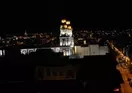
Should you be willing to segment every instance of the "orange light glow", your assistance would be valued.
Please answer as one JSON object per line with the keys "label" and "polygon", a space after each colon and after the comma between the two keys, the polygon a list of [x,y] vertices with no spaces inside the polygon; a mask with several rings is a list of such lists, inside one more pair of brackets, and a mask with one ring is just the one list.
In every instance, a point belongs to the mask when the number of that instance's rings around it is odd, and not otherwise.
{"label": "orange light glow", "polygon": [[60,21],[62,22],[60,23],[66,23],[66,20],[64,19]]}
{"label": "orange light glow", "polygon": [[67,28],[67,25],[64,25],[64,28]]}
{"label": "orange light glow", "polygon": [[69,25],[70,23],[70,21],[66,21],[66,24]]}
{"label": "orange light glow", "polygon": [[72,27],[70,26],[68,26],[68,29],[72,29]]}

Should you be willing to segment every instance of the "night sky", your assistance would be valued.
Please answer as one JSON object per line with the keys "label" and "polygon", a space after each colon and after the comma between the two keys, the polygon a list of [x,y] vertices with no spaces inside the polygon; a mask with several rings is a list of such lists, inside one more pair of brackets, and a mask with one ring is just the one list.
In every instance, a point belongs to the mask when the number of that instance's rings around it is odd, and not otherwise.
{"label": "night sky", "polygon": [[[98,28],[124,28],[131,27],[131,11],[131,7],[129,7],[129,5],[122,4],[121,6],[118,1],[117,5],[114,1],[114,3],[107,2],[92,3],[92,4],[87,1],[83,2],[78,1],[74,2],[63,2],[63,0],[62,1],[59,6],[55,5],[55,2],[51,4],[53,8],[48,7],[50,11],[48,13],[49,21],[49,25],[51,23],[53,29],[54,29],[59,26],[60,19],[64,17],[64,18],[68,18],[72,23],[74,29],[81,29]],[[52,21],[53,20],[55,21]]]}
{"label": "night sky", "polygon": [[[50,9],[50,11],[55,15],[50,15],[50,18],[55,19],[56,23],[54,24],[52,25],[56,26],[55,24],[56,24],[59,18],[63,18],[63,16],[66,17],[71,20],[72,23],[74,28],[82,28],[86,29],[91,28],[98,28],[105,27],[107,28],[112,27],[116,28],[125,27],[130,27],[131,25],[131,19],[130,14],[131,16],[130,10],[125,6],[121,6],[108,3],[109,4],[102,4],[98,3],[94,4],[91,5],[90,3],[86,2],[80,3],[82,2],[76,2],[74,5],[73,3],[69,4],[65,3],[60,6],[60,8],[58,7],[59,8]],[[55,11],[57,12],[52,12],[52,10]],[[54,5],[53,5],[54,7],[56,6]],[[68,7],[63,7],[66,6]],[[51,14],[50,12],[49,14]]]}
{"label": "night sky", "polygon": [[[99,28],[104,28],[115,27],[113,28],[131,27],[131,10],[132,8],[127,5],[128,6],[125,5],[115,4],[107,2],[107,5],[105,2],[101,3],[92,3],[92,4],[86,1],[84,2],[75,1],[77,2],[69,1],[63,1],[65,0],[57,1],[57,2],[54,0],[48,0],[48,2],[47,3],[37,4],[36,3],[32,4],[30,3],[22,5],[16,4],[18,5],[10,5],[10,8],[8,5],[7,5],[2,8],[1,13],[1,29],[0,33],[20,33],[24,32],[25,29],[29,30],[29,32],[47,32],[54,31],[54,32],[58,31],[60,23],[60,21],[62,18],[66,18],[70,20],[74,29],[80,29]],[[9,7],[7,8],[6,8],[7,6]]]}

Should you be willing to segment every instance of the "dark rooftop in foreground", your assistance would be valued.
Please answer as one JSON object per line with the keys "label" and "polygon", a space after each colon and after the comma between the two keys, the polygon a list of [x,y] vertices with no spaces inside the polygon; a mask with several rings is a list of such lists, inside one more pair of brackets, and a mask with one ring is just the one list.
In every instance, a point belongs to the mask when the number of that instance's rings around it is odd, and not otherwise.
{"label": "dark rooftop in foreground", "polygon": [[[66,92],[78,92],[83,93],[82,91],[86,90],[82,87],[82,83],[79,81],[87,81],[88,83],[86,87],[87,90],[89,91],[94,91],[94,93],[96,93],[97,91],[103,93],[112,93],[112,88],[119,87],[122,82],[122,80],[120,74],[116,69],[116,62],[114,58],[111,54],[108,54],[104,56],[92,56],[84,57],[84,59],[69,59],[65,57],[63,57],[58,54],[56,54],[50,50],[45,50],[43,51],[39,51],[26,56],[18,55],[11,55],[11,54],[3,58],[1,58],[1,64],[0,71],[1,75],[0,80],[5,81],[5,80],[8,81],[18,80],[16,81],[20,83],[15,83],[18,86],[14,86],[13,83],[10,84],[6,82],[6,83],[11,90],[24,91],[28,90],[26,91],[40,91],[45,92],[49,91],[50,93],[54,91],[54,92],[58,92],[60,91],[62,93],[65,91]],[[63,69],[59,68],[68,65],[72,66],[70,67],[75,67],[77,64],[79,67],[78,71],[76,71],[76,79],[72,80],[51,81],[45,81],[35,80],[34,82],[36,68],[40,66],[43,67],[50,67],[48,68],[54,67],[58,67],[59,71],[63,71],[61,70]],[[6,75],[2,72],[6,72]],[[95,89],[93,90],[92,90],[93,86]],[[21,83],[18,81],[23,81]],[[0,84],[3,86],[3,83]]]}

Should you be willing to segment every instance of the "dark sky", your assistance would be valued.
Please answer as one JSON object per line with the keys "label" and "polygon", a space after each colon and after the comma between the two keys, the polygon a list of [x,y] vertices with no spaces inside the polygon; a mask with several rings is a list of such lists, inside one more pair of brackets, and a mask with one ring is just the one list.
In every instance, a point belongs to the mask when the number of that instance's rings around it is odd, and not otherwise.
{"label": "dark sky", "polygon": [[131,27],[131,11],[129,5],[120,5],[119,3],[115,4],[107,2],[108,3],[102,2],[104,3],[99,2],[101,3],[96,2],[92,3],[92,4],[85,0],[85,2],[77,1],[76,2],[70,1],[61,0],[61,1],[52,0],[48,0],[48,2],[39,3],[39,4],[35,2],[34,3],[30,2],[29,3],[25,2],[17,4],[9,4],[6,3],[2,6],[1,11],[1,29],[0,33],[17,33],[24,32],[25,28],[29,30],[29,32],[34,32],[57,31],[59,27],[60,23],[60,21],[62,18],[66,18],[70,20],[74,29],[83,29],[102,27],[127,27],[127,26]]}
{"label": "dark sky", "polygon": [[63,18],[63,16],[71,20],[73,27],[74,28],[81,29],[96,28],[100,27],[99,28],[103,27],[107,28],[111,27],[118,28],[131,27],[131,7],[130,9],[129,5],[121,4],[118,2],[117,3],[103,2],[101,3],[100,1],[99,3],[97,2],[92,3],[92,4],[87,1],[83,2],[78,1],[74,2],[67,2],[67,3],[62,1],[58,6],[54,4],[55,2],[51,4],[53,8],[49,8],[49,23],[53,23],[50,25],[53,25],[54,28],[59,26],[58,25],[58,24],[61,18]]}

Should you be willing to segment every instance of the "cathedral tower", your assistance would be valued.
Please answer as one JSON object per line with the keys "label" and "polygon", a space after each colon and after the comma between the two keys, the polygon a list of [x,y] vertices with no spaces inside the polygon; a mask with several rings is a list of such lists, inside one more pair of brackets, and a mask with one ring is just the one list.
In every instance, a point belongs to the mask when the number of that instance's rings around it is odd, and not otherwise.
{"label": "cathedral tower", "polygon": [[68,21],[64,19],[62,21],[61,19],[60,32],[60,46],[68,46],[66,47],[70,46],[68,47],[74,47],[74,41],[72,32],[73,30],[71,26],[71,25],[70,21]]}
{"label": "cathedral tower", "polygon": [[63,19],[62,21],[61,19],[60,32],[60,46],[63,52],[64,56],[69,56],[73,54],[74,42],[73,34],[72,31],[73,31],[70,21],[69,21],[65,19]]}

